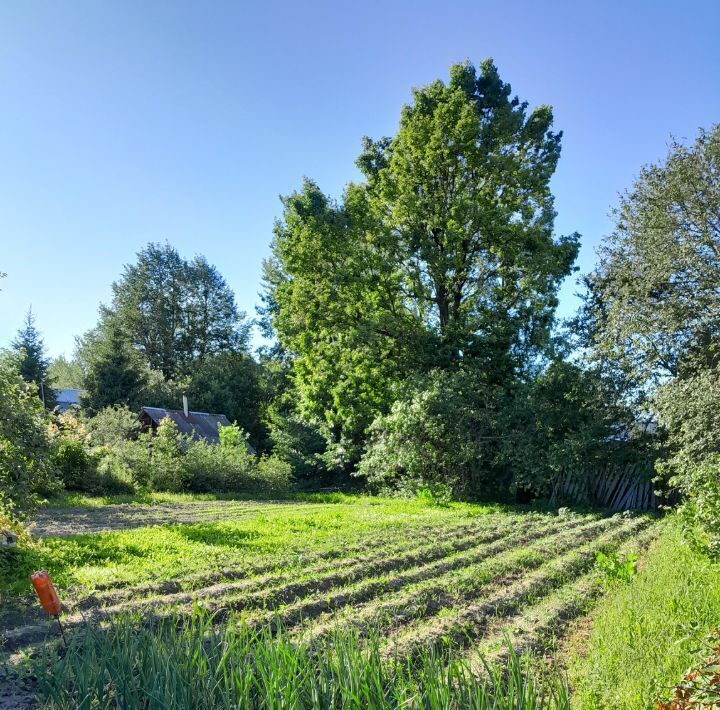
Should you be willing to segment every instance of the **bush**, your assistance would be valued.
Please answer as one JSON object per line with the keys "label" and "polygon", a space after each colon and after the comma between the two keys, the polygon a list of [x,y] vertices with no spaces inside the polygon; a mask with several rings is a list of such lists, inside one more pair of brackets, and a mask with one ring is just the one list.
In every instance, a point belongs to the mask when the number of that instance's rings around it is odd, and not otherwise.
{"label": "bush", "polygon": [[661,475],[668,476],[670,485],[676,487],[684,497],[682,512],[686,523],[685,528],[687,537],[715,558],[720,557],[720,366],[696,371],[689,376],[674,381],[662,388],[655,400],[661,421],[668,433],[668,445],[672,453],[669,459],[656,467]]}
{"label": "bush", "polygon": [[358,468],[358,475],[366,477],[372,487],[381,491],[414,491],[439,484],[449,487],[455,496],[486,497],[506,494],[510,485],[509,472],[497,465],[499,446],[503,426],[499,390],[485,384],[478,375],[460,370],[456,372],[436,371],[409,384],[387,414],[375,420],[370,429],[370,442]]}
{"label": "bush", "polygon": [[17,543],[12,546],[0,546],[0,608],[2,608],[3,594],[27,594],[29,576],[41,566],[41,558],[37,550],[36,545],[18,520],[12,517],[0,504],[0,533],[9,532],[17,536]]}
{"label": "bush", "polygon": [[262,456],[257,463],[257,472],[255,478],[255,485],[265,493],[279,496],[287,494],[290,490],[293,471],[291,464],[273,455]]}
{"label": "bush", "polygon": [[94,483],[97,476],[97,461],[81,442],[66,438],[60,438],[54,442],[51,457],[52,463],[66,489],[77,491],[89,491],[96,487]]}
{"label": "bush", "polygon": [[100,410],[95,416],[87,418],[83,423],[86,430],[89,443],[94,446],[108,446],[121,444],[129,439],[136,438],[140,430],[140,424],[137,414],[125,406],[112,406]]}
{"label": "bush", "polygon": [[134,440],[123,441],[97,449],[99,475],[119,486],[132,484],[141,490],[202,493],[213,492],[234,492],[261,495],[280,495],[289,492],[292,470],[290,465],[274,457],[257,457],[248,450],[246,432],[235,426],[221,427],[219,444],[213,444],[181,434],[172,420],[164,419],[159,425],[155,437],[149,432],[141,434]]}
{"label": "bush", "polygon": [[41,402],[36,395],[34,386],[23,381],[19,371],[19,362],[11,355],[1,355],[0,360],[0,505],[13,516],[22,517],[30,513],[38,503],[40,494],[50,493],[58,489],[58,484],[48,460],[50,446],[45,413]]}
{"label": "bush", "polygon": [[720,559],[720,454],[714,454],[697,463],[685,455],[676,456],[668,463],[659,467],[661,471],[671,471],[675,474],[670,480],[671,485],[675,486],[684,494],[684,502],[680,509],[684,522],[685,536],[697,547],[703,550],[715,559]]}
{"label": "bush", "polygon": [[195,492],[245,492],[251,494],[276,495],[284,494],[289,491],[292,468],[289,464],[275,457],[264,456],[259,459],[247,449],[247,434],[237,426],[220,427],[220,445],[211,445],[204,441],[189,442],[183,462],[187,490]]}

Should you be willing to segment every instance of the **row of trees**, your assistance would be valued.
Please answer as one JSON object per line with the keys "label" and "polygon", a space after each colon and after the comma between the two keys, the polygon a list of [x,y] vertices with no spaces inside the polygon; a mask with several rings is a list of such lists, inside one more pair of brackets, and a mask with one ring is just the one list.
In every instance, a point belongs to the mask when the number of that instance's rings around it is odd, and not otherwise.
{"label": "row of trees", "polygon": [[53,408],[53,387],[74,387],[84,390],[83,405],[93,413],[117,404],[135,410],[144,405],[178,408],[183,393],[187,394],[194,410],[222,412],[249,432],[256,446],[263,446],[266,437],[260,414],[267,386],[263,368],[250,356],[248,344],[250,324],[236,306],[233,293],[217,270],[201,256],[186,262],[170,244],[150,244],[138,254],[135,263],[126,266],[120,278],[112,285],[113,297],[111,304],[101,306],[98,325],[80,338],[72,361],[62,358],[50,363],[45,354],[43,342],[31,311],[12,345],[20,357],[22,376],[29,382],[34,382],[44,395],[48,410]]}
{"label": "row of trees", "polygon": [[[574,271],[580,235],[557,236],[550,182],[560,157],[561,139],[549,107],[528,108],[488,60],[476,68],[468,62],[451,67],[450,79],[415,90],[394,137],[365,140],[357,164],[362,176],[335,202],[310,180],[283,200],[283,215],[275,226],[271,257],[265,262],[260,325],[274,344],[254,359],[248,350],[249,323],[220,274],[200,256],[186,262],[170,245],[149,244],[114,284],[112,303],[101,308],[98,326],[80,339],[74,361],[53,362],[49,372],[83,386],[90,412],[115,404],[175,406],[186,391],[194,408],[224,412],[250,432],[253,442],[292,464],[296,477],[345,481],[355,474],[377,489],[410,489],[435,484],[467,497],[544,496],[558,473],[669,454],[664,472],[696,497],[700,478],[708,501],[720,499],[717,470],[720,355],[720,134],[718,128],[702,133],[692,147],[674,143],[664,163],[645,168],[616,211],[616,229],[601,249],[599,266],[584,278],[585,302],[578,316],[564,327],[555,320],[558,287]],[[641,418],[657,420],[661,433],[650,441],[637,435]],[[25,358],[38,349],[25,334]]]}

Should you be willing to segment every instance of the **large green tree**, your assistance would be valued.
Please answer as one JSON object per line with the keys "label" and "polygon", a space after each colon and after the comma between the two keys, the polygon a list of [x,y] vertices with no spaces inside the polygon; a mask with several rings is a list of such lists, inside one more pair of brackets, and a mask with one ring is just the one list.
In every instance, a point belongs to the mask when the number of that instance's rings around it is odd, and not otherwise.
{"label": "large green tree", "polygon": [[691,147],[673,141],[665,162],[644,167],[632,188],[623,195],[615,212],[615,229],[599,250],[601,264],[585,280],[587,292],[582,318],[587,345],[604,359],[616,363],[638,392],[646,394],[658,385],[678,377],[687,377],[720,363],[720,130],[719,126],[709,131],[702,131]]}
{"label": "large green tree", "polygon": [[250,435],[251,443],[257,448],[263,448],[265,444],[266,432],[260,420],[265,398],[265,389],[262,367],[245,353],[221,353],[207,358],[195,371],[190,379],[186,390],[192,410],[225,414],[231,422],[236,423]]}
{"label": "large green tree", "polygon": [[718,432],[720,404],[720,172],[720,125],[709,130],[700,132],[692,146],[673,142],[665,161],[644,167],[632,188],[622,198],[615,214],[616,228],[601,248],[601,265],[586,278],[587,294],[580,321],[590,354],[626,383],[626,392],[655,414],[666,436],[669,458],[659,469],[672,476],[671,482],[686,496],[694,523],[698,523],[703,544],[720,555],[720,436]]}
{"label": "large green tree", "polygon": [[81,363],[74,357],[69,359],[61,355],[51,361],[48,368],[48,374],[50,379],[55,387],[60,388],[81,389],[83,385],[84,374]]}
{"label": "large green tree", "polygon": [[243,322],[244,315],[237,310],[233,294],[220,273],[200,255],[188,263],[170,244],[151,244],[138,253],[136,262],[125,266],[122,277],[112,285],[113,297],[110,306],[101,308],[101,323],[111,320],[120,327],[128,343],[139,352],[150,368],[159,370],[167,380],[187,374],[208,356],[220,352],[243,350],[247,343],[249,326]]}
{"label": "large green tree", "polygon": [[548,342],[559,282],[571,271],[578,247],[578,235],[555,239],[553,199],[549,184],[559,158],[561,134],[552,131],[552,111],[545,105],[530,111],[501,79],[492,61],[486,61],[477,69],[469,63],[452,66],[448,84],[439,81],[414,91],[412,103],[403,109],[397,135],[375,141],[365,139],[358,165],[366,180],[347,186],[342,203],[333,202],[311,181],[284,200],[284,217],[276,226],[272,259],[265,264],[266,310],[284,350],[292,360],[295,387],[303,414],[320,423],[339,458],[353,458],[370,422],[392,404],[394,384],[415,372],[472,363],[486,370],[489,384],[502,383],[533,368]]}
{"label": "large green tree", "polygon": [[50,362],[47,356],[43,339],[36,325],[35,316],[30,307],[26,315],[24,324],[18,331],[16,337],[12,342],[12,346],[18,357],[20,373],[24,380],[35,385],[37,394],[44,401],[46,408],[51,409],[54,405],[54,397],[49,375],[49,368]]}

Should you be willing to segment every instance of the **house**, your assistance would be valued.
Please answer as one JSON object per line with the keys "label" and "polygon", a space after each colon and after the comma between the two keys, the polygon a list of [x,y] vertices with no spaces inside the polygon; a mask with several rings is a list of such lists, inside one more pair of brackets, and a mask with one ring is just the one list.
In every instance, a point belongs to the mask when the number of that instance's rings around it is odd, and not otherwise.
{"label": "house", "polygon": [[176,410],[154,407],[142,407],[139,414],[139,418],[143,431],[156,431],[160,421],[166,418],[171,419],[176,425],[180,433],[191,436],[196,440],[203,439],[209,443],[215,444],[219,443],[219,426],[230,426],[230,422],[225,415],[190,411]]}
{"label": "house", "polygon": [[53,390],[56,405],[60,413],[63,413],[72,407],[80,407],[81,405],[80,400],[83,393],[81,389],[57,388]]}

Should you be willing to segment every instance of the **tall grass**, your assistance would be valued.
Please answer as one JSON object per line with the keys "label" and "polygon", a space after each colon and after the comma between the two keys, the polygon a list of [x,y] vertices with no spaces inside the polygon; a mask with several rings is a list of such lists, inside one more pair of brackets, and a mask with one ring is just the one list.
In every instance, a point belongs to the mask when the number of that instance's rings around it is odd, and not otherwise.
{"label": "tall grass", "polygon": [[637,578],[626,586],[619,587],[605,597],[591,614],[593,625],[587,645],[577,653],[570,666],[570,680],[573,687],[573,706],[585,710],[612,708],[637,710],[656,707],[657,699],[667,698],[685,670],[698,660],[696,655],[709,631],[720,624],[720,564],[712,562],[683,542],[681,526],[672,517],[645,558]]}
{"label": "tall grass", "polygon": [[388,662],[381,657],[379,639],[374,635],[361,642],[356,632],[338,631],[325,641],[291,641],[285,631],[253,630],[236,619],[217,627],[209,614],[198,608],[190,617],[169,619],[152,628],[129,615],[116,618],[106,630],[88,626],[72,638],[69,648],[58,658],[48,651],[35,665],[42,705],[54,708],[142,708],[162,710],[193,708],[392,708],[527,710],[568,709],[565,683],[531,671],[530,664],[511,653],[507,668],[487,666],[487,675],[478,680],[460,660],[449,660],[442,651],[429,649],[411,664],[401,658]]}

